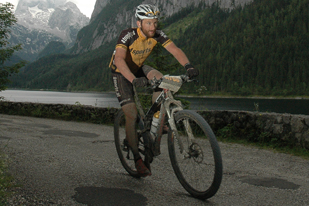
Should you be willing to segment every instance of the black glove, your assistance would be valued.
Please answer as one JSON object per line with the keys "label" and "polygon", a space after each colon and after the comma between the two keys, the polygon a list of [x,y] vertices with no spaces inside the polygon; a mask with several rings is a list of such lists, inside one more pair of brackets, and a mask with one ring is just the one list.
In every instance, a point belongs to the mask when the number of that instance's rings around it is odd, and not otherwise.
{"label": "black glove", "polygon": [[141,78],[135,78],[132,82],[132,84],[136,87],[146,87],[148,84],[148,79],[144,77],[139,77]]}
{"label": "black glove", "polygon": [[199,75],[199,70],[195,68],[191,68],[187,70],[187,74],[189,77],[191,79]]}
{"label": "black glove", "polygon": [[188,75],[190,79],[191,79],[199,75],[199,70],[195,68],[189,63],[188,63],[184,66],[187,71],[187,77]]}

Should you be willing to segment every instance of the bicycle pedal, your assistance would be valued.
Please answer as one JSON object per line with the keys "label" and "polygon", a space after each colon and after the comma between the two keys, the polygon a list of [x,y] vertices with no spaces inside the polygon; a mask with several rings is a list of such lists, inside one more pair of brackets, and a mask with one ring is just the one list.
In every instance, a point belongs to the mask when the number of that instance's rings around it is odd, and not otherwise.
{"label": "bicycle pedal", "polygon": [[123,145],[122,147],[122,151],[127,152],[129,151],[129,148]]}
{"label": "bicycle pedal", "polygon": [[154,159],[155,158],[151,157],[149,159],[149,163],[152,163]]}
{"label": "bicycle pedal", "polygon": [[151,163],[152,163],[154,158],[153,159],[154,156],[150,150],[148,150],[145,155],[145,161]]}
{"label": "bicycle pedal", "polygon": [[128,152],[129,150],[129,144],[127,140],[125,138],[121,146],[121,147],[123,151]]}
{"label": "bicycle pedal", "polygon": [[162,153],[159,151],[155,152],[154,152],[153,156],[155,157],[160,155]]}

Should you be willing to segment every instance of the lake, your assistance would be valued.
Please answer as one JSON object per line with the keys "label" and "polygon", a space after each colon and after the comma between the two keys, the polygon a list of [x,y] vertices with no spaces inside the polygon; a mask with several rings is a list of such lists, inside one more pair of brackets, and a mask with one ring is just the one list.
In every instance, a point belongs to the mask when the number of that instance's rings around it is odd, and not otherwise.
{"label": "lake", "polygon": [[[201,98],[195,97],[180,97],[189,101],[190,101],[190,109],[197,110],[234,110],[253,111],[268,112],[300,114],[309,115],[309,99],[273,99],[251,98],[219,98],[205,97]],[[73,92],[36,91],[18,90],[6,90],[1,92],[0,91],[0,96],[4,96],[5,100],[17,102],[51,103],[64,104],[80,104],[101,107],[112,107],[119,108],[119,104],[115,94],[113,93],[95,93]]]}

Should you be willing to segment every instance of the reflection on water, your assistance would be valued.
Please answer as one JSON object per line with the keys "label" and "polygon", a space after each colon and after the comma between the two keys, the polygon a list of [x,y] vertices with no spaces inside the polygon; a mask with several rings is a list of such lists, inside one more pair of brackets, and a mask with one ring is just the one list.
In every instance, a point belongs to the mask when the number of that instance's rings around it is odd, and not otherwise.
{"label": "reflection on water", "polygon": [[[190,109],[197,110],[237,110],[250,111],[271,112],[281,113],[302,114],[309,115],[309,99],[264,99],[242,98],[193,98],[181,97],[191,102]],[[64,92],[40,91],[7,90],[0,93],[0,96],[4,96],[6,100],[20,102],[52,103],[67,104],[78,104],[95,106],[100,107],[113,107],[118,108],[120,107],[117,99],[115,93],[86,93]]]}
{"label": "reflection on water", "polygon": [[268,112],[283,113],[300,114],[304,114],[309,115],[309,99],[265,99],[243,98],[183,98],[191,102],[191,108],[199,110],[238,110],[251,111]]}
{"label": "reflection on water", "polygon": [[64,92],[42,91],[35,91],[13,90],[6,90],[2,92],[1,91],[0,96],[3,96],[6,100],[18,102],[24,102],[47,103],[71,104],[78,104],[95,106],[100,107],[113,107],[120,108],[118,101],[114,93],[90,93],[68,92]]}

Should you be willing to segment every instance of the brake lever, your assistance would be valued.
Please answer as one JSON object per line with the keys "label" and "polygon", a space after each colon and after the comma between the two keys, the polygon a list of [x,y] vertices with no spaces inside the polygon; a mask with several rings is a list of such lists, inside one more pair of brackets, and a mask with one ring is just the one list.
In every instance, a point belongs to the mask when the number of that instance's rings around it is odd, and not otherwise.
{"label": "brake lever", "polygon": [[181,79],[182,78],[184,82],[189,82],[187,83],[194,82],[198,83],[199,81],[196,79],[190,79],[189,76],[185,75],[181,75]]}
{"label": "brake lever", "polygon": [[155,76],[153,79],[149,80],[149,84],[150,84],[152,89],[156,89],[160,84],[162,81],[161,79],[158,80]]}
{"label": "brake lever", "polygon": [[192,79],[192,82],[198,83],[199,81],[196,79]]}

